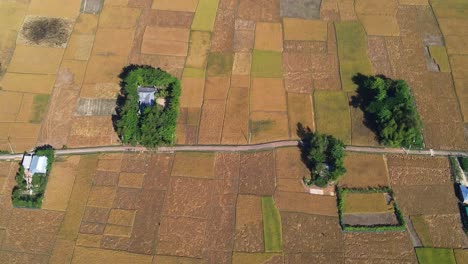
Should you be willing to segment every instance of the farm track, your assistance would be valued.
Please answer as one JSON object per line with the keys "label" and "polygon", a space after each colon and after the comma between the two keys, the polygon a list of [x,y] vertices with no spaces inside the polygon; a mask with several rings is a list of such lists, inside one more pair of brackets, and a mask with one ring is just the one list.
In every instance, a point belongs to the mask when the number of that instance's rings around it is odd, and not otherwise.
{"label": "farm track", "polygon": [[[156,149],[149,149],[144,147],[122,146],[107,146],[87,148],[62,149],[56,150],[56,155],[74,155],[100,153],[111,152],[148,152],[165,153],[179,151],[201,151],[228,152],[251,151],[258,151],[277,148],[296,146],[298,145],[298,141],[292,140],[283,140],[285,141],[280,141],[248,145],[178,145],[170,147],[160,147]],[[358,146],[346,146],[346,151],[355,152],[381,154],[397,154],[437,156],[464,156],[468,157],[468,151],[431,150],[411,150],[392,148]],[[9,160],[21,158],[23,154],[8,154],[4,155],[0,155],[0,160]]]}

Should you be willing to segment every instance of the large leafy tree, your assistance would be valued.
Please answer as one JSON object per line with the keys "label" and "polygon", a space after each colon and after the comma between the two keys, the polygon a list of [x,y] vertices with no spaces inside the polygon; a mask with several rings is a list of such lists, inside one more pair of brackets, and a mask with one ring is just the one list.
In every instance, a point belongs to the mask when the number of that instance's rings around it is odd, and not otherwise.
{"label": "large leafy tree", "polygon": [[309,130],[307,133],[303,133],[301,137],[301,145],[302,157],[311,173],[310,178],[305,180],[308,185],[316,185],[322,187],[331,182],[335,181],[346,172],[344,165],[344,156],[345,158],[344,144],[341,140],[337,139],[332,136],[318,133],[314,133]]}
{"label": "large leafy tree", "polygon": [[360,76],[358,92],[360,105],[365,114],[366,122],[375,132],[380,142],[384,145],[392,147],[409,147],[413,146],[420,147],[423,145],[422,130],[422,124],[418,115],[410,89],[406,82],[402,80],[394,80],[380,76]]}
{"label": "large leafy tree", "polygon": [[[114,117],[116,130],[123,143],[135,145],[140,144],[150,147],[155,147],[159,145],[169,145],[174,143],[175,139],[175,130],[178,113],[180,90],[180,82],[174,77],[158,68],[154,68],[150,66],[145,66],[131,65],[126,68],[121,76],[123,89],[122,87],[121,95],[117,101],[116,115]],[[139,86],[158,86],[157,97],[165,97],[166,103],[165,107],[158,105],[148,106],[140,113],[139,101],[137,90]]]}

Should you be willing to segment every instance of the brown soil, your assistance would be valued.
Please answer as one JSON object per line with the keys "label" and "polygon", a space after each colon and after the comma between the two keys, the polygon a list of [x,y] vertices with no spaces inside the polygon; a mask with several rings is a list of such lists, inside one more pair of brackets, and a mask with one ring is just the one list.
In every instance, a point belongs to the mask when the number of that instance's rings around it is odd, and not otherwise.
{"label": "brown soil", "polygon": [[166,198],[164,205],[164,215],[179,216],[195,218],[208,218],[210,209],[211,193],[213,182],[209,180],[191,178],[173,177],[170,183],[170,190]]}
{"label": "brown soil", "polygon": [[247,252],[264,252],[263,229],[262,210],[260,197],[247,195],[242,195],[238,197],[236,208],[235,234],[234,247],[234,251]]}
{"label": "brown soil", "polygon": [[126,209],[137,209],[140,191],[139,189],[131,188],[118,188],[116,192],[116,194],[113,205],[113,208]]}
{"label": "brown soil", "polygon": [[345,158],[345,166],[347,169],[347,171],[339,181],[339,185],[344,187],[345,186],[351,188],[364,188],[371,187],[388,186],[388,174],[386,165],[384,159],[385,158],[381,155],[361,154],[350,152],[348,152]]}
{"label": "brown soil", "polygon": [[258,21],[262,21],[271,22],[280,21],[280,8],[279,1],[275,0],[274,1],[264,0],[241,0],[239,4],[238,14],[239,18],[247,20]]}
{"label": "brown soil", "polygon": [[447,214],[427,215],[423,216],[424,220],[427,224],[429,232],[433,247],[450,248],[465,248],[468,244],[468,239],[463,231],[459,212],[454,214]]}
{"label": "brown soil", "polygon": [[212,206],[229,207],[233,207],[236,205],[238,190],[239,183],[240,161],[240,155],[237,153],[218,153],[216,157],[215,170],[215,176],[216,178],[213,184]]}
{"label": "brown soil", "polygon": [[262,151],[264,152],[246,153],[242,153],[240,163],[240,176],[239,191],[241,194],[264,195],[273,195],[275,187],[274,153],[271,151]]}
{"label": "brown soil", "polygon": [[340,252],[344,251],[342,239],[342,233],[338,221],[338,217],[310,215],[306,214],[291,212],[281,212],[281,219],[283,228],[282,232],[283,238],[283,249],[285,253],[295,253],[306,252],[310,253],[317,252]]}
{"label": "brown soil", "polygon": [[213,36],[211,44],[211,51],[216,52],[225,52],[232,51],[233,47],[236,13],[236,9],[227,8],[223,8],[219,5],[218,9],[213,31]]}
{"label": "brown soil", "polygon": [[224,119],[222,137],[221,144],[246,144],[248,140],[248,130],[249,108],[248,110],[249,102],[249,87],[230,87],[226,108],[226,113]]}
{"label": "brown soil", "polygon": [[278,207],[280,211],[289,212],[293,212],[310,214],[328,216],[338,216],[338,213],[336,205],[336,197],[332,196],[313,195],[306,193],[280,192],[276,192],[274,198]]}
{"label": "brown soil", "polygon": [[225,101],[213,100],[208,100],[210,101],[205,101],[202,110],[201,118],[200,123],[199,135],[198,144],[219,144],[221,141],[222,132],[224,115],[225,111]]}
{"label": "brown soil", "polygon": [[446,157],[425,157],[401,155],[389,155],[387,158],[387,162],[389,170],[389,174],[392,185],[402,185],[406,186],[411,185],[433,185],[444,184],[451,185],[451,172],[448,160]]}
{"label": "brown soil", "polygon": [[399,262],[405,262],[416,263],[416,257],[411,243],[407,233],[405,232],[365,232],[359,233],[344,233],[345,257],[351,259],[367,259],[371,261],[381,259],[386,259]]}
{"label": "brown soil", "polygon": [[180,217],[162,217],[159,233],[159,239],[156,252],[159,254],[164,254],[176,256],[201,257],[203,256],[203,251],[206,247],[206,238],[204,237],[207,226],[207,221],[190,218]]}
{"label": "brown soil", "polygon": [[[6,250],[47,254],[51,254],[54,244],[55,238],[58,232],[60,224],[63,218],[64,214],[60,212],[36,210],[32,210],[14,209],[11,216],[10,223],[7,228],[7,233],[2,248]],[[23,226],[25,222],[29,223],[29,227],[27,229]]]}
{"label": "brown soil", "polygon": [[457,200],[453,192],[453,184],[447,184],[445,185],[428,185],[392,186],[395,194],[395,198],[401,211],[406,215],[435,214],[451,214],[460,213],[457,204]]}
{"label": "brown soil", "polygon": [[173,155],[169,154],[161,154],[159,155],[154,155],[150,156],[148,170],[145,176],[143,187],[144,189],[148,189],[167,190],[169,184],[173,159]]}

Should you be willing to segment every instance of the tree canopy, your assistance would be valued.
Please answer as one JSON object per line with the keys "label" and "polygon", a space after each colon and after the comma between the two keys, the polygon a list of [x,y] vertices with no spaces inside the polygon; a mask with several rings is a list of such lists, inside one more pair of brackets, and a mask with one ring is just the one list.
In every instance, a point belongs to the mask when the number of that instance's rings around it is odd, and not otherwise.
{"label": "tree canopy", "polygon": [[346,172],[344,165],[344,161],[345,153],[344,149],[345,145],[341,140],[337,139],[330,135],[311,132],[310,130],[305,130],[301,135],[301,144],[300,146],[303,160],[311,172],[310,179],[305,179],[306,184],[311,185],[315,185],[322,187],[331,182],[335,181]]}
{"label": "tree canopy", "polygon": [[[121,75],[122,81],[122,86],[121,95],[117,101],[116,115],[114,117],[114,124],[117,132],[120,138],[123,143],[135,145],[140,144],[149,147],[155,147],[159,145],[169,145],[174,144],[175,138],[175,131],[178,113],[180,90],[180,83],[178,79],[158,68],[154,68],[150,66],[130,65],[124,71]],[[139,86],[154,86],[158,88],[156,97],[164,97],[166,104],[165,106],[155,104],[151,106],[147,106],[140,112],[139,98],[137,90]]]}
{"label": "tree canopy", "polygon": [[361,76],[355,78],[359,84],[357,100],[365,115],[366,123],[376,134],[381,144],[392,147],[423,147],[422,125],[409,87],[405,81],[401,80],[394,80],[381,76]]}

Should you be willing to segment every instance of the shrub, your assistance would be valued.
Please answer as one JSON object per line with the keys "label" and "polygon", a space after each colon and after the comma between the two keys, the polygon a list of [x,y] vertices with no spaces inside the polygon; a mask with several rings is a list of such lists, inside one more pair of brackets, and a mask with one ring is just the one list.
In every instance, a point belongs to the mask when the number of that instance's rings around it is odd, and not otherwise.
{"label": "shrub", "polygon": [[[123,88],[117,102],[116,114],[114,117],[114,125],[120,138],[123,143],[135,145],[140,144],[149,147],[155,147],[159,145],[170,145],[175,143],[175,131],[178,114],[179,102],[179,97],[181,92],[180,83],[176,78],[158,68],[157,69],[150,66],[131,65],[126,67],[121,75]],[[158,96],[164,96],[166,101],[166,107],[158,105],[148,106],[140,113],[139,100],[137,90],[139,86],[155,86],[159,88],[158,92]]]}
{"label": "shrub", "polygon": [[381,76],[366,76],[360,75],[353,78],[358,85],[358,96],[354,98],[354,104],[359,104],[365,115],[367,125],[376,133],[380,143],[387,146],[394,147],[423,147],[422,126],[410,89],[406,82],[402,80],[394,80]]}

